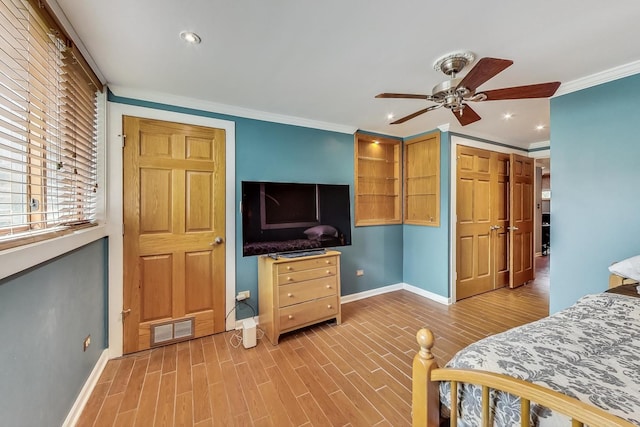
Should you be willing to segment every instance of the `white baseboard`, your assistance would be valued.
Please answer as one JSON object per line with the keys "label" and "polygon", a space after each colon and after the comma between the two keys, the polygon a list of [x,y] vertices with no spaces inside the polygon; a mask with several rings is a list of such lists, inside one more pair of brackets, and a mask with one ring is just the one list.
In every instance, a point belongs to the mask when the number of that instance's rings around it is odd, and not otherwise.
{"label": "white baseboard", "polygon": [[341,296],[340,302],[343,304],[352,302],[366,298],[402,289],[402,284],[396,284],[394,285],[390,285],[375,289],[345,296]]}
{"label": "white baseboard", "polygon": [[450,305],[451,303],[450,299],[423,289],[404,283],[397,283],[399,284],[390,285],[375,289],[354,294],[352,294],[341,297],[341,304],[348,303],[378,295],[399,290],[405,290],[445,305]]}
{"label": "white baseboard", "polygon": [[108,354],[108,349],[104,349],[96,364],[80,392],[75,402],[62,425],[64,427],[71,427],[75,426],[83,410],[109,359]]}
{"label": "white baseboard", "polygon": [[451,299],[429,291],[404,283],[401,284],[403,289],[413,293],[429,299],[444,305],[451,305]]}

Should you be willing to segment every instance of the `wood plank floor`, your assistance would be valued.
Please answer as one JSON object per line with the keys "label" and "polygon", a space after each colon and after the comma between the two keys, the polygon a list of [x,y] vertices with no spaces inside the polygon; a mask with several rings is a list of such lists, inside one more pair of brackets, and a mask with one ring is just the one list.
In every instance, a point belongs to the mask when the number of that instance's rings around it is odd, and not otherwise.
{"label": "wood plank floor", "polygon": [[409,426],[411,421],[411,362],[417,350],[415,334],[423,325],[431,328],[436,338],[434,355],[441,366],[461,348],[481,338],[546,316],[548,312],[548,257],[537,258],[536,281],[514,290],[501,289],[445,306],[406,291],[398,291],[345,304],[342,308],[342,324],[326,323],[282,336],[279,346],[273,346],[264,338],[253,349],[234,348],[233,332],[229,332],[164,347],[109,361],[80,418],[77,426]]}

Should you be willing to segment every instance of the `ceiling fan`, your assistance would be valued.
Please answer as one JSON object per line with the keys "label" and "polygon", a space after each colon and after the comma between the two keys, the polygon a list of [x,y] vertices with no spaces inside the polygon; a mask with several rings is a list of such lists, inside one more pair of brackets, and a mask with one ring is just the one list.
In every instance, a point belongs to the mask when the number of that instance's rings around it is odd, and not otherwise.
{"label": "ceiling fan", "polygon": [[394,121],[390,124],[400,124],[430,111],[443,107],[447,108],[452,111],[462,126],[474,123],[482,118],[469,106],[468,102],[536,98],[546,98],[552,96],[560,86],[561,82],[553,82],[513,87],[476,92],[478,87],[514,63],[510,60],[486,57],[480,59],[474,67],[462,78],[455,77],[466,65],[474,60],[474,55],[469,52],[456,52],[439,58],[434,64],[434,69],[447,75],[451,78],[435,86],[432,90],[431,95],[391,93],[381,93],[375,98],[393,98],[422,99],[437,103],[428,107]]}

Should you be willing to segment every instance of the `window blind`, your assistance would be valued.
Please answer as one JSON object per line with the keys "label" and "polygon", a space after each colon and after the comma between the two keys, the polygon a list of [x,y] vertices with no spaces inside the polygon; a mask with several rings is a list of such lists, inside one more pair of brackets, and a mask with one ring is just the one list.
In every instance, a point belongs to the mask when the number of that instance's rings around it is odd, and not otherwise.
{"label": "window blind", "polygon": [[97,182],[96,173],[97,114],[97,94],[103,86],[43,1],[19,0],[0,0],[0,249],[24,244],[65,233],[77,228],[91,225],[95,219]]}

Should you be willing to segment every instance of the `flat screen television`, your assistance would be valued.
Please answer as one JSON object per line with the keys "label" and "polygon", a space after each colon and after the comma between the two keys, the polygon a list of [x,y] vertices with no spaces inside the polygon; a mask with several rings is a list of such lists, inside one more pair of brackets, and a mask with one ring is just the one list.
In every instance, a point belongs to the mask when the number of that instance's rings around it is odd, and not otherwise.
{"label": "flat screen television", "polygon": [[319,251],[324,248],[351,245],[351,229],[349,185],[341,184],[294,183],[242,181],[242,226],[243,256]]}

